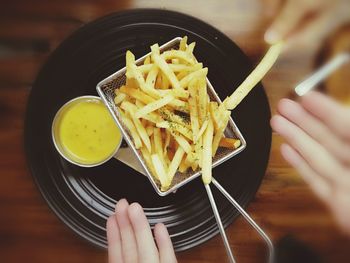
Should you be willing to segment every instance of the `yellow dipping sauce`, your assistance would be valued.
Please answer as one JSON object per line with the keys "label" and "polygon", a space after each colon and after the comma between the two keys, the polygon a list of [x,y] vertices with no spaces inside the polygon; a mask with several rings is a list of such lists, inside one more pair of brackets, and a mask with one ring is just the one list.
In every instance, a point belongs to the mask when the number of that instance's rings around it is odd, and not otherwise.
{"label": "yellow dipping sauce", "polygon": [[120,144],[122,136],[119,129],[116,125],[107,109],[101,100],[92,98],[83,98],[72,102],[63,107],[56,120],[54,126],[54,133],[56,142],[64,155],[69,159],[76,163],[88,165],[100,163],[109,158]]}

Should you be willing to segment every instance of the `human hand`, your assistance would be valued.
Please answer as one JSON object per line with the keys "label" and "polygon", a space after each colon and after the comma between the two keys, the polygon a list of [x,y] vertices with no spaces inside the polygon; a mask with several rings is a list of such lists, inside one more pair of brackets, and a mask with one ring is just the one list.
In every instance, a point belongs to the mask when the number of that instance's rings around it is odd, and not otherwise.
{"label": "human hand", "polygon": [[279,115],[274,116],[271,120],[271,125],[273,129],[285,139],[287,143],[281,146],[281,152],[286,161],[294,167],[308,184],[317,196],[328,205],[336,220],[344,231],[350,235],[350,108],[339,104],[331,99],[320,93],[316,92],[310,92],[302,98],[300,103],[286,99],[282,99],[278,105],[278,109]]}
{"label": "human hand", "polygon": [[107,221],[108,258],[109,263],[160,263],[170,263],[177,262],[171,241],[166,227],[160,223],[155,226],[154,233],[157,246],[155,244],[149,224],[141,206],[137,203],[132,203],[130,206],[124,198],[117,203],[115,212]]}
{"label": "human hand", "polygon": [[282,3],[282,0],[265,0],[265,8],[267,13],[271,16],[277,15],[272,24],[265,34],[265,41],[270,44],[276,43],[281,40],[285,40],[288,47],[295,44],[316,43],[324,39],[329,33],[350,20],[350,0],[288,0],[284,1],[280,12],[277,14],[279,7]]}

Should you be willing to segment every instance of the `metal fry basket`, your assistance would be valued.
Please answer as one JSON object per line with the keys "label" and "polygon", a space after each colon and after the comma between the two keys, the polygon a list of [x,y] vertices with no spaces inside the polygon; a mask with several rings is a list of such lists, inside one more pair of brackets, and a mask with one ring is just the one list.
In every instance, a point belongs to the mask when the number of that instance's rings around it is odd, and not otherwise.
{"label": "metal fry basket", "polygon": [[[126,83],[126,66],[115,73],[98,83],[97,87],[97,91],[103,101],[109,110],[129,146],[132,150],[143,168],[147,176],[157,193],[161,196],[165,196],[176,191],[179,188],[201,175],[200,171],[193,172],[190,168],[186,173],[177,172],[169,189],[162,192],[160,184],[153,176],[142,156],[141,152],[134,147],[133,141],[128,129],[123,123],[122,119],[117,107],[114,102],[115,95],[115,91]],[[224,133],[226,137],[238,139],[241,141],[241,145],[236,149],[231,149],[219,147],[212,164],[213,168],[231,158],[244,150],[247,144],[243,136],[231,117]],[[272,262],[274,252],[273,245],[269,238],[263,231],[244,210],[213,177],[212,183],[242,215],[262,237],[268,245],[269,251],[269,262]],[[226,236],[211,190],[210,185],[205,185],[206,190],[223,240],[229,258],[231,262],[235,262],[235,260]],[[160,47],[160,52],[178,48],[182,37],[177,37],[166,43]],[[207,92],[211,101],[216,101],[221,104],[221,101],[207,77]],[[136,65],[142,65],[146,57],[151,54],[149,53],[136,60]]]}
{"label": "metal fry basket", "polygon": [[[123,123],[117,107],[114,102],[115,90],[119,88],[126,83],[126,68],[123,68],[100,82],[97,86],[97,90],[100,96],[108,108],[117,124],[121,130],[126,141],[137,157],[144,169],[156,192],[161,196],[165,196],[173,192],[182,186],[201,175],[200,171],[193,172],[190,168],[187,173],[183,173],[177,172],[169,189],[165,191],[161,191],[160,183],[153,177],[151,172],[143,158],[141,152],[135,148],[129,132],[127,128]],[[235,138],[241,140],[241,145],[236,149],[232,149],[220,147],[219,148],[213,160],[213,168],[231,158],[243,150],[246,146],[246,142],[238,128],[231,117],[228,126],[225,131],[225,136],[229,138]],[[160,51],[162,52],[173,49],[178,49],[181,37],[177,37],[170,41],[160,47]],[[207,91],[211,101],[216,101],[222,103],[208,79],[207,80]],[[142,65],[146,57],[150,55],[149,53],[135,61],[137,65]]]}

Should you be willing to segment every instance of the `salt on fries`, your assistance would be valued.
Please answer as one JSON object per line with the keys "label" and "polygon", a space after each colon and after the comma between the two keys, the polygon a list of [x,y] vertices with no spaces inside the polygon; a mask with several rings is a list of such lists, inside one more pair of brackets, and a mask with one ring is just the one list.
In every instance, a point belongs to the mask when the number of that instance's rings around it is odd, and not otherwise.
{"label": "salt on fries", "polygon": [[237,149],[241,144],[240,139],[226,138],[224,134],[230,118],[231,112],[257,84],[274,64],[282,48],[281,42],[272,46],[260,63],[239,87],[220,105],[216,102],[210,101],[207,91],[207,79],[208,69],[198,62],[193,54],[195,43],[187,44],[187,36],[180,41],[179,50],[169,50],[161,53],[158,44],[151,46],[151,55],[145,59],[143,65],[136,65],[134,55],[128,50],[126,54],[126,84],[116,90],[114,102],[118,107],[123,122],[131,135],[135,148],[140,150],[144,160],[152,175],[160,183],[162,191],[166,191],[170,186],[177,172],[185,173],[189,169],[196,170],[201,169],[203,183],[210,184],[212,176],[212,159],[216,154],[219,147]]}

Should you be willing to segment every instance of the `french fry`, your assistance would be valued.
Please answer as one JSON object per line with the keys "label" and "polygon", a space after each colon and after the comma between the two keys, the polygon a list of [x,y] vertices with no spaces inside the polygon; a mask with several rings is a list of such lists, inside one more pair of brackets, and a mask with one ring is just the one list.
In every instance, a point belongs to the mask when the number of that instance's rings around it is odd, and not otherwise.
{"label": "french fry", "polygon": [[204,121],[197,135],[197,137],[195,141],[195,143],[197,139],[198,141],[198,138],[202,137],[202,136],[207,128],[209,121],[208,119]]}
{"label": "french fry", "polygon": [[181,161],[179,167],[179,172],[182,173],[186,173],[188,169],[190,166],[185,160],[186,160],[186,157],[184,156]]}
{"label": "french fry", "polygon": [[[155,124],[164,120],[155,112],[151,112],[141,117],[151,123]],[[136,112],[142,108],[145,107],[145,104],[138,100],[137,101],[136,99],[134,104],[138,107],[133,109],[137,110],[136,111]]]}
{"label": "french fry", "polygon": [[168,154],[166,154],[164,156],[164,160],[166,165],[168,168],[169,171],[169,167],[171,163],[171,159],[170,161]]}
{"label": "french fry", "polygon": [[150,140],[145,129],[142,125],[142,124],[138,118],[132,117],[133,122],[139,135],[141,139],[145,145],[149,152],[151,152],[151,145]]}
{"label": "french fry", "polygon": [[223,118],[222,125],[222,126],[217,129],[214,136],[212,146],[212,157],[214,157],[217,151],[220,141],[224,134],[224,132],[227,126],[230,116],[230,111],[225,111],[225,114]]}
{"label": "french fry", "polygon": [[166,76],[169,80],[172,85],[172,87],[176,89],[180,88],[180,84],[174,73],[170,68],[163,57],[159,55],[159,48],[158,44],[156,44],[152,46],[151,47],[152,54],[151,55],[152,59],[154,62]]}
{"label": "french fry", "polygon": [[[127,78],[126,81],[125,87],[134,89],[138,89],[139,87],[137,81],[133,78]],[[123,87],[122,85],[121,89]]]}
{"label": "french fry", "polygon": [[153,89],[155,88],[155,84],[157,76],[159,72],[159,70],[157,66],[156,65],[152,65],[152,66],[147,76],[146,81],[146,85],[149,89]]}
{"label": "french fry", "polygon": [[142,91],[138,89],[134,88],[131,88],[123,86],[118,90],[121,92],[144,103],[145,104],[151,103],[155,101],[156,100]]}
{"label": "french fry", "polygon": [[123,122],[129,131],[134,143],[136,149],[138,149],[142,147],[142,143],[135,126],[134,125],[131,119],[124,113],[120,110],[119,111],[121,114]]}
{"label": "french fry", "polygon": [[196,43],[194,42],[191,43],[191,44],[187,46],[186,51],[189,55],[190,56],[196,61],[195,57],[193,53]]}
{"label": "french fry", "polygon": [[215,130],[218,129],[221,122],[217,119],[217,115],[216,113],[218,109],[218,103],[216,102],[210,102],[209,105],[209,110],[211,118],[212,118]]}
{"label": "french fry", "polygon": [[142,141],[145,145],[148,151],[151,152],[151,143],[144,126],[142,126],[140,119],[136,118],[135,115],[137,107],[129,102],[125,102],[125,101],[121,104],[121,108],[128,112],[131,118]]}
{"label": "french fry", "polygon": [[208,111],[207,107],[208,101],[208,96],[207,92],[206,79],[204,78],[202,78],[198,80],[198,113],[200,122],[202,125],[207,118]]}
{"label": "french fry", "polygon": [[163,98],[148,104],[142,108],[138,110],[135,114],[136,119],[137,118],[140,118],[154,111],[163,107],[169,103],[174,99],[173,96],[169,95],[167,95],[167,96]]}
{"label": "french fry", "polygon": [[138,70],[143,74],[149,74],[149,73],[154,65],[152,64],[143,64],[145,65],[138,66]]}
{"label": "french fry", "polygon": [[193,54],[194,49],[196,44],[197,43],[193,42],[187,46],[186,51],[187,53],[192,54]]}
{"label": "french fry", "polygon": [[151,157],[152,162],[155,170],[155,172],[157,175],[161,184],[162,189],[166,189],[170,186],[171,182],[169,177],[168,177],[166,173],[165,168],[158,154],[152,154]]}
{"label": "french fry", "polygon": [[212,151],[213,131],[214,131],[213,124],[212,120],[209,118],[209,122],[206,130],[203,136],[203,142],[202,163],[202,179],[205,185],[206,184],[210,184],[212,179]]}
{"label": "french fry", "polygon": [[199,70],[203,68],[203,64],[201,63],[197,63],[197,64],[190,66],[182,64],[169,64],[170,69],[174,72],[183,72],[187,73]]}
{"label": "french fry", "polygon": [[189,95],[189,92],[187,90],[179,89],[166,89],[162,90],[158,90],[159,94],[162,96],[171,95],[175,98],[186,99],[188,99]]}
{"label": "french fry", "polygon": [[[189,108],[188,103],[179,99],[174,98],[169,104],[169,106],[173,107],[176,111],[177,110],[185,112],[189,112]],[[170,95],[172,94],[167,94]]]}
{"label": "french fry", "polygon": [[190,96],[188,100],[189,105],[190,109],[190,116],[191,126],[193,134],[193,137],[194,141],[197,141],[199,130],[199,120],[198,116],[197,97],[197,90],[195,86],[197,81],[195,80],[194,80],[190,82],[189,86],[189,90]]}
{"label": "french fry", "polygon": [[159,182],[159,179],[157,173],[155,172],[155,168],[154,168],[150,153],[148,151],[145,147],[141,147],[140,149],[142,156],[146,163],[146,164],[150,171],[154,178],[155,177]]}
{"label": "french fry", "polygon": [[151,64],[151,60],[150,56],[147,56],[145,60],[144,61],[144,65],[146,65]]}
{"label": "french fry", "polygon": [[283,42],[278,42],[270,47],[266,54],[261,61],[256,67],[231,95],[231,96],[226,98],[222,104],[225,109],[233,110],[247,95],[266,74],[274,64],[282,50],[283,46]]}
{"label": "french fry", "polygon": [[205,68],[192,72],[182,79],[181,78],[180,84],[181,88],[185,88],[188,87],[190,81],[193,79],[206,77],[206,76],[208,72],[208,68]]}
{"label": "french fry", "polygon": [[192,150],[192,148],[188,141],[182,136],[180,135],[178,135],[174,133],[173,136],[174,138],[181,148],[185,149],[184,150],[187,154],[191,152]]}
{"label": "french fry", "polygon": [[187,155],[185,159],[185,161],[188,165],[192,167],[193,171],[194,169],[195,171],[198,166],[198,159],[195,152],[192,151],[192,152],[187,153]]}
{"label": "french fry", "polygon": [[160,55],[165,59],[163,60],[170,60],[176,58],[177,58],[191,65],[193,65],[197,62],[185,51],[177,50],[169,50],[164,52]]}
{"label": "french fry", "polygon": [[156,89],[158,89],[158,93],[160,89],[161,91],[162,85],[162,75],[160,74],[159,73],[156,79],[155,86]]}
{"label": "french fry", "polygon": [[185,36],[181,39],[179,46],[179,50],[184,51],[186,50],[187,45],[187,41],[188,37],[186,36]]}
{"label": "french fry", "polygon": [[114,99],[114,103],[117,105],[121,103],[122,101],[126,99],[127,95],[126,94],[121,92],[118,90],[115,90],[119,92],[116,92],[116,95]]}
{"label": "french fry", "polygon": [[137,109],[139,109],[143,108],[146,104],[141,101],[136,99],[133,104],[136,105]]}
{"label": "french fry", "polygon": [[161,118],[156,114],[153,112],[152,112],[148,114],[143,116],[143,120],[144,119],[151,123],[155,124],[163,120],[161,119],[163,118]]}
{"label": "french fry", "polygon": [[193,171],[196,171],[198,168],[198,164],[199,163],[195,162],[191,164],[191,167]]}
{"label": "french fry", "polygon": [[138,107],[132,103],[128,101],[123,101],[120,106],[120,108],[127,112],[131,115],[137,111],[138,109]]}
{"label": "french fry", "polygon": [[190,140],[193,141],[193,135],[191,130],[182,125],[177,123],[173,123],[168,121],[162,121],[157,123],[156,122],[156,127],[163,128],[170,130],[173,134],[174,133],[178,132],[183,135]]}
{"label": "french fry", "polygon": [[202,164],[203,148],[203,137],[199,137],[201,138],[197,138],[197,142],[195,144],[195,150],[196,156],[198,160],[198,164],[200,168],[202,168]]}
{"label": "french fry", "polygon": [[160,116],[164,119],[164,121],[174,122],[184,126],[189,129],[191,129],[191,127],[189,121],[171,111],[167,109],[160,109],[159,112]]}
{"label": "french fry", "polygon": [[166,137],[165,139],[164,148],[163,150],[165,156],[167,152],[167,149],[170,143],[171,135],[170,131],[166,130],[165,131]]}
{"label": "french fry", "polygon": [[182,160],[185,153],[182,147],[178,147],[168,168],[168,175],[167,173],[168,179],[169,177],[172,182],[172,180]]}
{"label": "french fry", "polygon": [[154,128],[154,132],[153,137],[154,139],[155,153],[157,153],[163,163],[165,164],[163,149],[162,142],[161,133],[160,128]]}
{"label": "french fry", "polygon": [[187,71],[180,71],[176,76],[179,81],[180,81],[185,77],[189,74],[188,73]]}
{"label": "french fry", "polygon": [[127,70],[126,75],[127,78],[135,78],[141,90],[143,91],[154,98],[159,98],[159,95],[155,89],[150,89],[152,88],[147,87],[145,80],[142,73],[138,68],[135,63],[135,56],[129,51],[127,51],[126,56],[126,66]]}
{"label": "french fry", "polygon": [[238,139],[228,138],[222,137],[219,143],[219,146],[222,147],[236,149],[241,145],[241,141]]}
{"label": "french fry", "polygon": [[167,77],[163,72],[162,75],[162,82],[161,89],[169,89],[170,83]]}

